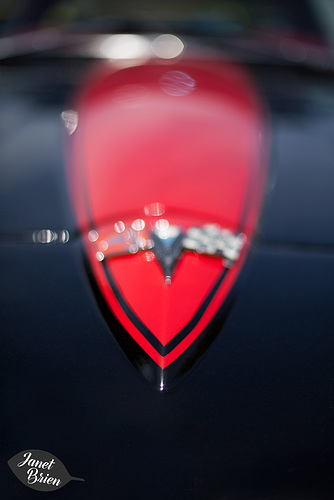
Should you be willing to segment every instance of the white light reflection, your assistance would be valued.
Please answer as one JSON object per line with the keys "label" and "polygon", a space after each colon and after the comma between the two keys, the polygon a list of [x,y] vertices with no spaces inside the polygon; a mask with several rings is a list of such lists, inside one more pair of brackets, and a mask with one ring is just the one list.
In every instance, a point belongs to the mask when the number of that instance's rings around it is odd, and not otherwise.
{"label": "white light reflection", "polygon": [[77,112],[73,110],[66,110],[61,113],[61,117],[64,123],[64,125],[69,135],[72,135],[75,131],[77,129],[79,118],[78,112]]}
{"label": "white light reflection", "polygon": [[99,236],[97,231],[95,230],[91,230],[90,232],[89,230],[88,237],[89,241],[94,242],[96,242]]}
{"label": "white light reflection", "polygon": [[36,243],[48,244],[54,241],[58,238],[58,235],[52,231],[48,229],[42,229],[44,230],[36,231],[34,232],[32,238],[35,243]]}
{"label": "white light reflection", "polygon": [[242,245],[246,244],[247,238],[246,234],[242,233],[239,233],[237,236],[238,243]]}
{"label": "white light reflection", "polygon": [[154,231],[159,237],[159,238],[164,240],[177,238],[180,234],[180,229],[178,226],[169,224],[168,220],[164,219],[159,219],[155,224]]}
{"label": "white light reflection", "polygon": [[184,45],[182,41],[177,37],[173,35],[169,34],[164,34],[159,36],[153,40],[151,45],[152,51],[157,57],[164,59],[170,59],[178,57],[184,49]]}
{"label": "white light reflection", "polygon": [[100,246],[101,250],[105,252],[108,248],[109,246],[107,242],[108,241],[103,240],[100,242]]}
{"label": "white light reflection", "polygon": [[169,228],[169,224],[168,220],[164,219],[159,219],[156,223],[155,225],[157,230],[160,231],[165,231]]}
{"label": "white light reflection", "polygon": [[132,226],[131,226],[133,230],[137,231],[141,231],[145,228],[145,224],[144,220],[140,219],[135,219],[137,220],[133,221]]}
{"label": "white light reflection", "polygon": [[151,251],[147,252],[145,252],[145,258],[147,262],[153,262],[151,261],[155,260],[155,254]]}
{"label": "white light reflection", "polygon": [[165,205],[164,204],[159,202],[155,202],[145,206],[144,209],[144,211],[145,215],[150,216],[160,216],[164,214],[166,209]]}
{"label": "white light reflection", "polygon": [[[203,228],[210,236],[214,236],[219,235],[219,234],[221,231],[221,227],[220,225],[216,223],[211,223],[213,224],[207,224],[203,226]],[[229,231],[228,232],[229,234]]]}
{"label": "white light reflection", "polygon": [[70,235],[69,231],[64,229],[59,231],[52,231],[49,229],[41,229],[43,230],[34,231],[32,234],[32,239],[34,243],[48,244],[57,242],[63,244],[67,244],[70,239]]}
{"label": "white light reflection", "polygon": [[145,238],[136,238],[136,244],[137,244],[139,248],[143,249],[147,248],[146,247],[147,242]]}
{"label": "white light reflection", "polygon": [[66,243],[69,241],[70,237],[69,231],[65,230],[62,230],[60,234],[60,239],[61,243],[65,244]]}
{"label": "white light reflection", "polygon": [[169,71],[162,76],[159,81],[161,89],[167,94],[171,96],[178,97],[187,95],[191,93],[195,90],[196,86],[195,80],[185,73],[180,71]]}
{"label": "white light reflection", "polygon": [[129,247],[129,252],[132,254],[134,254],[138,252],[139,248],[136,244],[131,244]]}
{"label": "white light reflection", "polygon": [[100,51],[102,56],[109,59],[135,59],[150,56],[150,44],[147,38],[141,35],[127,34],[120,34],[108,37],[103,41],[100,47]]}
{"label": "white light reflection", "polygon": [[164,375],[162,371],[160,379],[160,383],[159,390],[162,391],[164,390]]}
{"label": "white light reflection", "polygon": [[102,262],[104,260],[104,256],[103,252],[99,251],[96,253],[96,257],[98,261]]}
{"label": "white light reflection", "polygon": [[125,231],[125,227],[126,227],[123,221],[119,221],[114,224],[114,226],[115,232],[120,233],[124,232]]}

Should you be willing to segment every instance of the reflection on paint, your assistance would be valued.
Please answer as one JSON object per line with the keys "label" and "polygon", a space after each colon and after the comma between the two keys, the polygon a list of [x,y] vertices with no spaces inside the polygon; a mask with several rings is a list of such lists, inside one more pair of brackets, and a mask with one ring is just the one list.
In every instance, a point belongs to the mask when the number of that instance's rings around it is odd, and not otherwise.
{"label": "reflection on paint", "polygon": [[73,110],[66,110],[61,113],[61,117],[63,121],[65,127],[69,135],[72,135],[75,131],[77,129],[79,118],[78,112],[77,112]]}
{"label": "reflection on paint", "polygon": [[164,214],[166,210],[166,206],[163,203],[157,202],[144,206],[144,211],[145,215],[150,216],[160,216]]}
{"label": "reflection on paint", "polygon": [[172,59],[177,57],[183,52],[184,48],[184,43],[177,37],[173,35],[169,34],[164,34],[159,36],[153,40],[151,45],[152,51],[157,57],[164,59]]}
{"label": "reflection on paint", "polygon": [[178,97],[185,96],[192,93],[196,87],[196,83],[194,79],[186,73],[179,71],[169,71],[162,76],[159,81],[161,89],[167,94],[174,97]]}
{"label": "reflection on paint", "polygon": [[132,224],[131,228],[135,230],[136,231],[141,231],[145,228],[145,224],[144,220],[140,219],[136,219]]}
{"label": "reflection on paint", "polygon": [[148,39],[142,35],[126,34],[120,34],[108,37],[103,41],[100,47],[100,51],[102,56],[109,59],[119,60],[120,59],[133,59],[147,57],[150,52],[150,44]]}
{"label": "reflection on paint", "polygon": [[125,228],[125,225],[123,221],[119,221],[114,224],[114,228],[117,233],[120,233],[124,232]]}
{"label": "reflection on paint", "polygon": [[32,242],[39,244],[43,244],[58,243],[65,244],[69,241],[70,237],[69,231],[65,230],[56,231],[48,229],[44,229],[40,230],[37,230],[32,233]]}
{"label": "reflection on paint", "polygon": [[104,256],[103,252],[99,251],[96,253],[96,257],[98,261],[102,262],[104,260]]}
{"label": "reflection on paint", "polygon": [[92,242],[98,241],[97,240],[99,236],[97,231],[95,230],[91,230],[88,235],[89,240]]}

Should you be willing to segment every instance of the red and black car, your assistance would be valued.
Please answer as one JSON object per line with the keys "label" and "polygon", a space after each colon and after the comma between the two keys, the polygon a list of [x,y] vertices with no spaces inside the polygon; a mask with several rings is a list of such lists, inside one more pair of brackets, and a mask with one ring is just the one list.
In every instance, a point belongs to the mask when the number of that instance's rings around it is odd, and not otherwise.
{"label": "red and black car", "polygon": [[146,2],[73,2],[4,2],[1,12],[0,66],[1,284],[1,496],[6,499],[31,498],[59,488],[58,498],[224,500],[332,500],[334,493],[334,330],[334,147],[334,7],[330,0],[272,1]]}

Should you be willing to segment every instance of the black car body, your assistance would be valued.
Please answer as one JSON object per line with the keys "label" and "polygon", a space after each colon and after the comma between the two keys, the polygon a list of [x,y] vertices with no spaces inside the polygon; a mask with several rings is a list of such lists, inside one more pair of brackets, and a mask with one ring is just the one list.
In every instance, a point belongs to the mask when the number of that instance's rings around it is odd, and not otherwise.
{"label": "black car body", "polygon": [[[192,17],[172,22],[129,16],[60,31],[38,27],[39,14],[29,21],[30,31],[23,31],[20,16],[6,25],[0,47],[2,54],[0,71],[1,259],[1,498],[35,498],[41,494],[18,482],[6,462],[22,450],[44,450],[60,458],[70,473],[86,481],[69,483],[57,494],[59,498],[140,499],[251,499],[332,500],[334,493],[333,475],[334,457],[333,329],[334,237],[333,197],[334,189],[334,62],[332,49],[317,21],[308,12],[309,2],[300,2],[299,10],[283,1],[295,29],[282,33],[282,28],[240,31],[234,23],[224,24],[225,34],[217,19]],[[67,177],[67,133],[61,116],[72,104],[87,75],[98,61],[92,48],[101,35],[128,32],[141,34],[171,32],[186,40],[193,51],[213,51],[216,60],[228,58],[243,66],[252,76],[268,114],[269,164],[264,199],[255,239],[238,280],[236,296],[227,317],[213,341],[196,365],[169,390],[160,392],[133,367],[110,332],[90,280],[82,241],[72,210]]]}

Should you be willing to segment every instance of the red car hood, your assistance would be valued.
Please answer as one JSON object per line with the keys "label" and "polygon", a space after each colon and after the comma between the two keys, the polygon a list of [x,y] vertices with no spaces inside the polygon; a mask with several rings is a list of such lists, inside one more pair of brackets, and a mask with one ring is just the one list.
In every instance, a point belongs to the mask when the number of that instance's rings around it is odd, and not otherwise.
{"label": "red car hood", "polygon": [[224,62],[184,61],[164,64],[153,62],[116,71],[108,67],[92,77],[90,83],[84,88],[78,104],[78,127],[72,139],[70,162],[72,195],[90,266],[105,301],[124,329],[123,335],[129,334],[144,353],[161,369],[165,369],[183,355],[207,329],[229,293],[243,264],[257,223],[265,173],[262,141],[263,111],[253,85],[246,73],[240,68]]}

